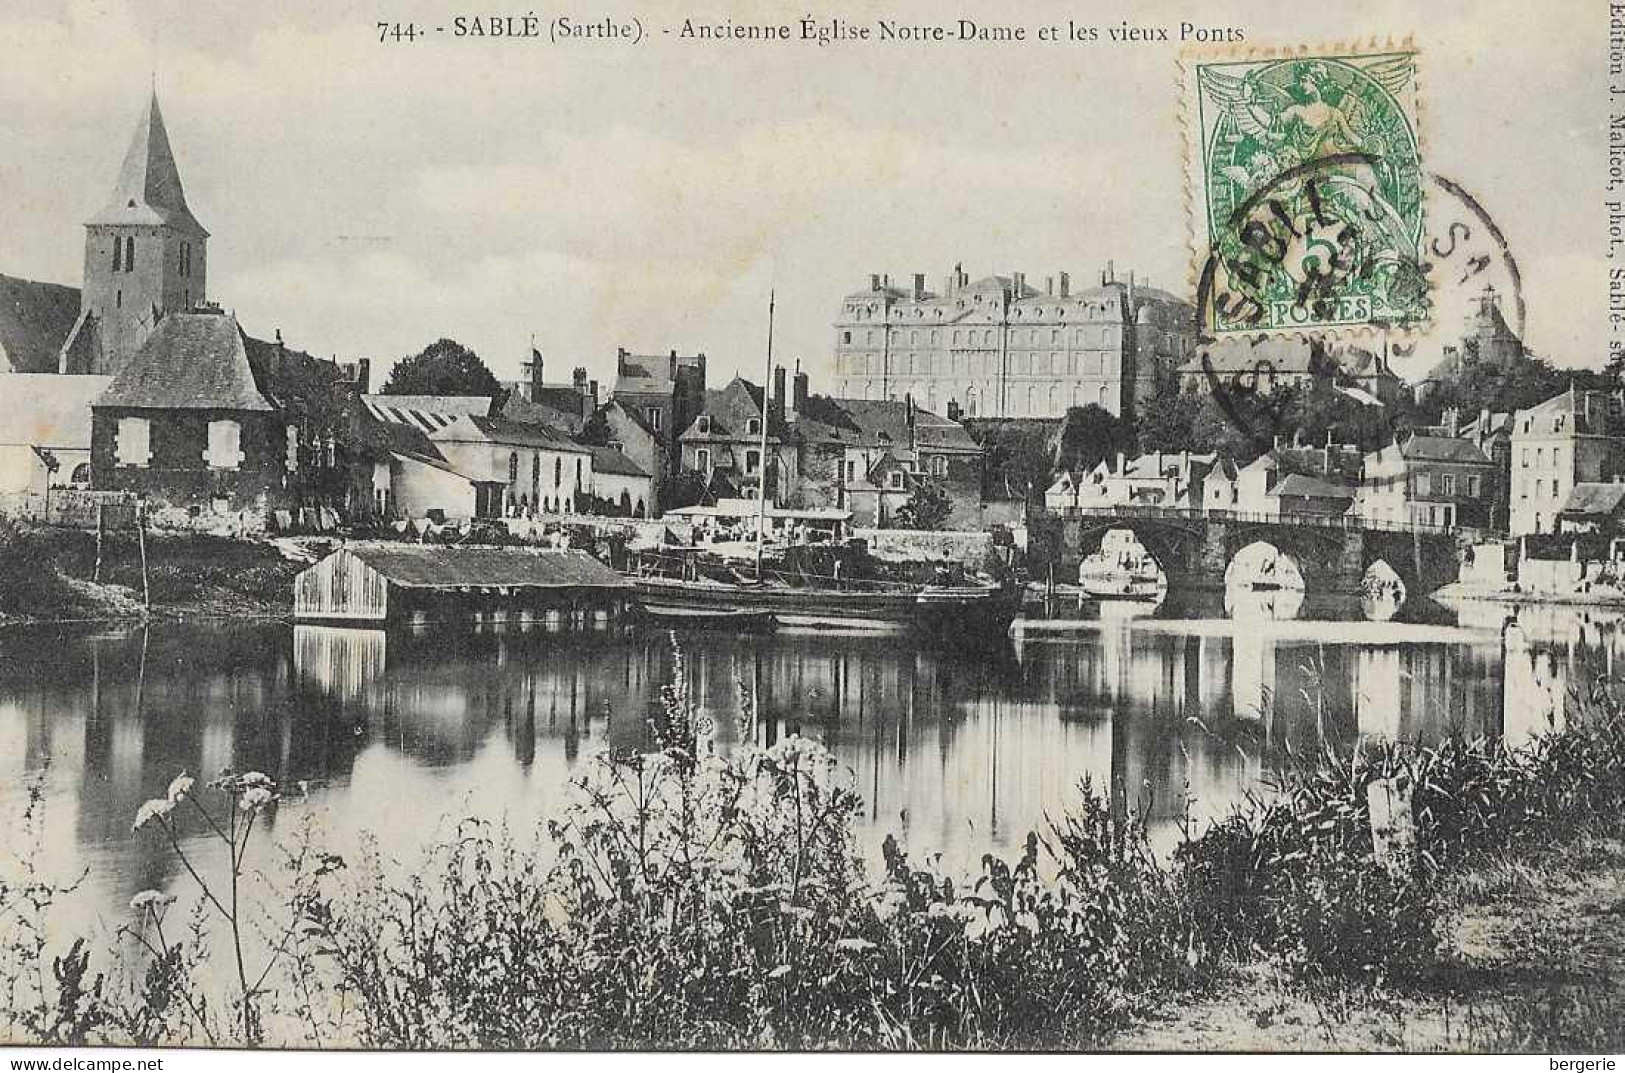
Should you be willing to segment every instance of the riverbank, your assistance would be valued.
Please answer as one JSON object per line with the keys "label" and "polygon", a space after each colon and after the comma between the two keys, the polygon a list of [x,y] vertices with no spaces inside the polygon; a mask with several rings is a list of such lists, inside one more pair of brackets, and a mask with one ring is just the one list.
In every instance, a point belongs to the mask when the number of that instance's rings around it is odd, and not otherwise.
{"label": "riverbank", "polygon": [[1436,967],[1423,978],[1400,986],[1369,986],[1341,981],[1296,981],[1267,961],[1238,966],[1206,995],[1171,1006],[1108,1041],[1116,1049],[1156,1051],[1323,1051],[1618,1052],[1625,1046],[1625,824],[1615,821],[1598,823],[1572,838],[1482,861],[1448,883],[1437,900],[1444,933]]}
{"label": "riverbank", "polygon": [[197,616],[284,616],[289,613],[293,578],[304,565],[270,542],[188,533],[149,532],[145,537],[146,572],[143,577],[141,545],[133,532],[108,533],[104,538],[98,575],[96,534],[74,529],[20,525],[0,518],[0,625],[88,620],[107,622]]}
{"label": "riverbank", "polygon": [[1434,591],[1429,598],[1442,602],[1485,602],[1502,603],[1515,606],[1534,606],[1545,605],[1567,607],[1625,607],[1625,594],[1616,590],[1600,588],[1587,592],[1528,591],[1487,585],[1455,582]]}

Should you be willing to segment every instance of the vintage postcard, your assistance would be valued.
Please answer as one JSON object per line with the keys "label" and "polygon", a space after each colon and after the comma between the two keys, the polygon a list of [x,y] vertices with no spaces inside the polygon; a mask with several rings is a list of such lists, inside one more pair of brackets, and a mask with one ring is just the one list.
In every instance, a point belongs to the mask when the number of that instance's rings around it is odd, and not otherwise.
{"label": "vintage postcard", "polygon": [[1278,0],[1031,0],[950,8],[923,0],[630,0],[511,10],[426,0],[0,0],[0,982],[0,1042],[33,1068],[146,1070],[270,1049],[349,1066],[413,1051],[847,1051],[1179,1053],[1541,1054],[1566,1073],[1607,1073],[1625,1040],[1625,360],[1625,8],[1601,2],[1305,5]]}

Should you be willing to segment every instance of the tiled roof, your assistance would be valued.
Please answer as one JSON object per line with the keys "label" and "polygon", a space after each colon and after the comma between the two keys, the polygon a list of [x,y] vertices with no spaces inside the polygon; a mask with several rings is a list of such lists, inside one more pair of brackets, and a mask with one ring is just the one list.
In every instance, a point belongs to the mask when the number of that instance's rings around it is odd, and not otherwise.
{"label": "tiled roof", "polygon": [[122,165],[112,196],[106,207],[88,222],[94,224],[169,225],[205,238],[208,234],[189,209],[155,93],[150,99]]}
{"label": "tiled roof", "polygon": [[80,314],[80,290],[76,288],[0,275],[0,373],[8,370],[21,373],[55,373],[59,366],[59,353]]}
{"label": "tiled roof", "polygon": [[1354,491],[1350,486],[1303,474],[1292,474],[1283,478],[1269,494],[1277,496],[1338,499],[1352,501],[1355,497]]}
{"label": "tiled roof", "polygon": [[1402,455],[1408,460],[1490,465],[1491,461],[1473,441],[1461,438],[1414,435],[1405,441],[1402,447]]}
{"label": "tiled roof", "polygon": [[593,469],[595,473],[610,474],[646,478],[651,476],[629,457],[617,449],[606,447],[590,447],[593,458]]}
{"label": "tiled roof", "polygon": [[[884,444],[902,449],[910,447],[907,401],[842,399],[816,395],[808,397],[793,426],[794,435],[806,443],[843,444],[854,446],[876,446]],[[926,410],[915,408],[915,434],[919,446],[951,451],[980,452],[980,448],[961,424]]]}
{"label": "tiled roof", "polygon": [[1572,489],[1560,513],[1565,515],[1586,516],[1613,516],[1625,502],[1625,484],[1585,482],[1576,484]]}
{"label": "tiled roof", "polygon": [[450,549],[399,544],[381,545],[355,544],[343,548],[398,586],[427,588],[455,586],[553,588],[581,587],[621,589],[631,587],[626,579],[585,552],[574,551],[473,548]]}
{"label": "tiled roof", "polygon": [[0,420],[0,444],[28,445],[43,448],[89,448],[91,442],[92,404],[111,382],[111,377],[31,373],[0,375],[0,394],[3,398],[4,420]]}
{"label": "tiled roof", "polygon": [[[562,410],[546,403],[538,404],[515,392],[510,392],[494,415],[514,421],[544,425],[571,433],[578,433],[586,423],[578,409]],[[581,396],[573,395],[578,403]]]}
{"label": "tiled roof", "polygon": [[564,434],[541,425],[514,421],[503,418],[493,418],[464,415],[429,433],[432,440],[454,442],[476,439],[491,443],[538,448],[566,453],[591,454],[590,450],[571,441]]}
{"label": "tiled roof", "polygon": [[[719,390],[708,390],[700,415],[709,418],[711,431],[704,433],[697,432],[697,421],[680,435],[683,441],[738,440],[753,437],[748,431],[748,421],[761,417],[763,410],[763,393],[760,386],[736,376],[726,387]],[[785,430],[776,418],[769,423],[769,436],[782,438]]]}
{"label": "tiled roof", "polygon": [[362,396],[367,405],[405,411],[409,410],[451,416],[463,415],[478,416],[491,416],[493,409],[493,398],[484,395],[469,396],[370,394]]}
{"label": "tiled roof", "polygon": [[106,407],[161,409],[211,409],[267,412],[273,408],[256,382],[247,351],[247,342],[234,316],[218,313],[173,313],[164,317],[142,347],[133,355],[95,404]]}

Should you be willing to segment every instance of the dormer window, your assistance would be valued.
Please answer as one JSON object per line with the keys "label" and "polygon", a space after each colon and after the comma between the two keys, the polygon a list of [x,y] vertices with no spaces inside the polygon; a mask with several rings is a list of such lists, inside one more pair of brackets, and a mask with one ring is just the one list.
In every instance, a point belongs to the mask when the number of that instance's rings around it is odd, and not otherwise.
{"label": "dormer window", "polygon": [[747,435],[759,435],[761,432],[761,420],[758,418],[751,418],[747,420]]}
{"label": "dormer window", "polygon": [[710,434],[711,430],[711,419],[707,416],[703,415],[697,418],[696,425],[696,431],[701,434]]}
{"label": "dormer window", "polygon": [[893,470],[888,475],[888,484],[891,489],[896,490],[902,489],[904,485],[904,473],[899,470]]}

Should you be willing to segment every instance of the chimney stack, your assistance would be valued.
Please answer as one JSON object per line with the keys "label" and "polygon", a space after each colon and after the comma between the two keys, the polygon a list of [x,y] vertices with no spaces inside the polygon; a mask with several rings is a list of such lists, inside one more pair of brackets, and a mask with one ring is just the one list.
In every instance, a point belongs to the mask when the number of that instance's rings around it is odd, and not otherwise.
{"label": "chimney stack", "polygon": [[914,300],[919,301],[924,297],[925,291],[925,275],[922,273],[915,273],[913,279],[913,286],[912,291]]}
{"label": "chimney stack", "polygon": [[370,358],[360,358],[357,362],[357,372],[356,377],[358,394],[367,394],[370,390]]}
{"label": "chimney stack", "polygon": [[1113,260],[1108,260],[1106,271],[1106,283],[1115,283],[1115,266]]}
{"label": "chimney stack", "polygon": [[1053,297],[1055,292],[1054,288],[1055,280],[1053,276],[1047,276],[1045,284],[1045,292],[1046,296]]}
{"label": "chimney stack", "polygon": [[576,367],[572,372],[572,379],[573,385],[578,393],[584,396],[587,394],[589,386],[587,376],[587,370],[583,367]]}
{"label": "chimney stack", "polygon": [[1061,271],[1058,278],[1059,292],[1058,296],[1064,299],[1070,297],[1070,278],[1068,272]]}
{"label": "chimney stack", "polygon": [[798,358],[796,368],[792,382],[792,404],[790,412],[790,419],[795,420],[806,408],[809,390],[809,375],[801,370]]}
{"label": "chimney stack", "polygon": [[1016,301],[1023,297],[1023,293],[1025,288],[1025,279],[1024,272],[1012,272],[1012,287],[1013,297]]}
{"label": "chimney stack", "polygon": [[782,415],[785,411],[785,400],[786,372],[784,366],[778,365],[773,368],[772,379],[772,404]]}
{"label": "chimney stack", "polygon": [[597,409],[599,394],[599,383],[595,378],[589,382],[589,398],[591,403],[591,407],[584,416],[588,416],[592,411]]}
{"label": "chimney stack", "polygon": [[881,277],[877,274],[870,274],[870,290],[877,293],[881,288]]}

